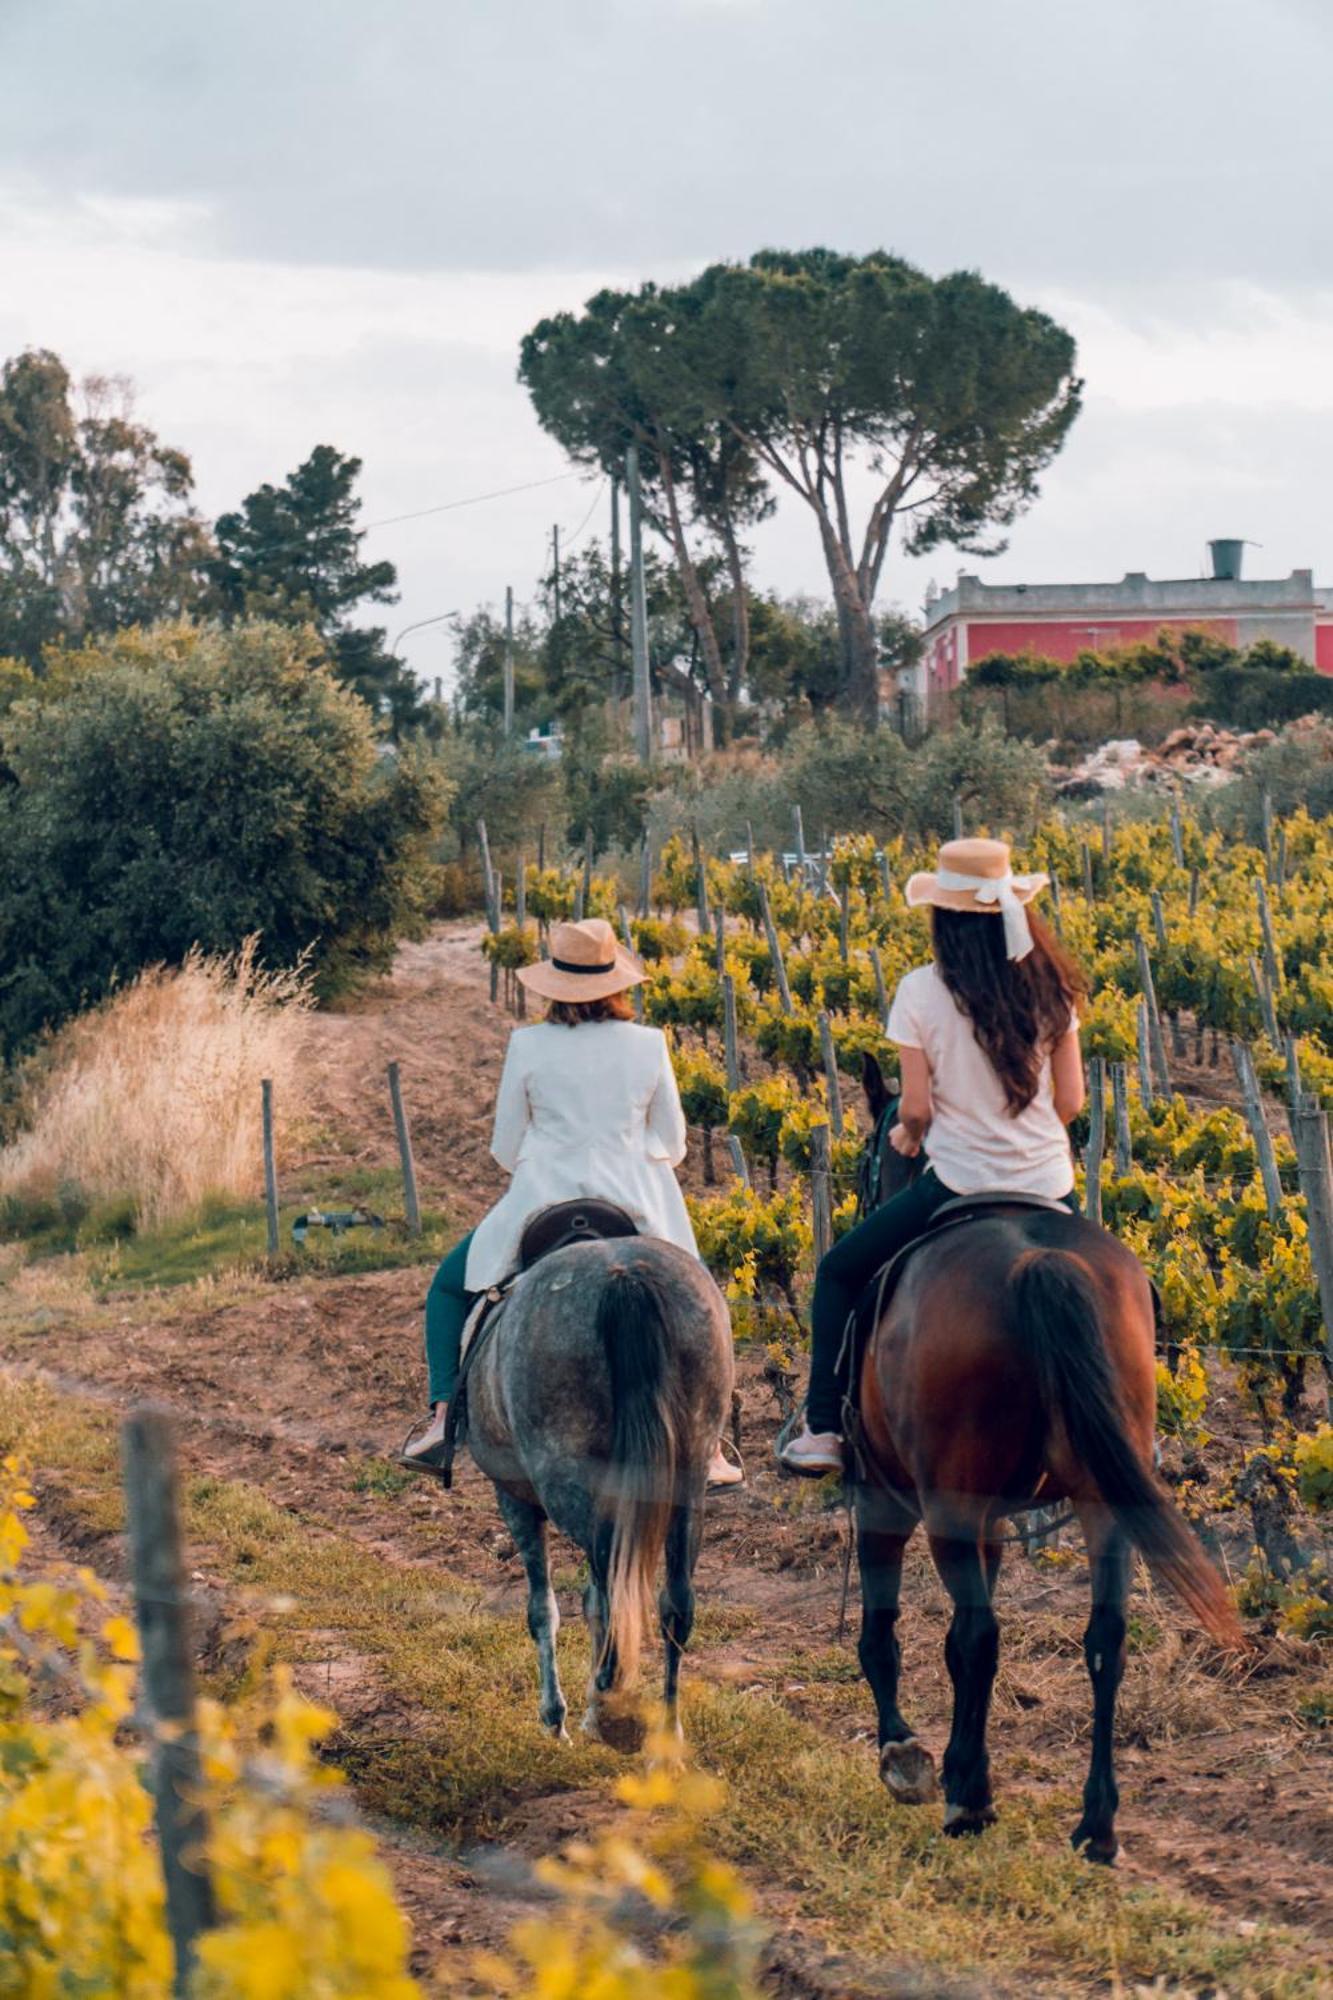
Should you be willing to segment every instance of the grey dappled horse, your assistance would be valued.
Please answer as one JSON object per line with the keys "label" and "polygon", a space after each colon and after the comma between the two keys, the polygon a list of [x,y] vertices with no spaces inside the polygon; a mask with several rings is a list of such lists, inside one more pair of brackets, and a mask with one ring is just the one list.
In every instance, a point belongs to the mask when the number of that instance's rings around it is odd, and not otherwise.
{"label": "grey dappled horse", "polygon": [[562,1737],[568,1708],[559,1680],[555,1646],[559,1615],[549,1573],[547,1522],[582,1548],[590,1574],[583,1601],[594,1653],[584,1731],[601,1737],[618,1718],[607,1699],[633,1682],[660,1562],[665,1554],[665,1580],[658,1605],[665,1650],[664,1692],[669,1727],[677,1728],[678,1669],[694,1615],[693,1573],[699,1547],[708,1464],[730,1408],[735,1361],[727,1307],[709,1272],[687,1253],[655,1238],[573,1243],[549,1253],[519,1279],[468,1377],[468,1440],[473,1459],[496,1486],[499,1505],[525,1567],[529,1591],[528,1622],[539,1655],[542,1721]]}

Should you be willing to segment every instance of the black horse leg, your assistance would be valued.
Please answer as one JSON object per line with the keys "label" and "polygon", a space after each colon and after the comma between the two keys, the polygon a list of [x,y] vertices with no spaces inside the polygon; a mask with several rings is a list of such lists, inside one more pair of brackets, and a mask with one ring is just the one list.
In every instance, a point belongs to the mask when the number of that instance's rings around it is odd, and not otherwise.
{"label": "black horse leg", "polygon": [[981,1536],[966,1541],[951,1534],[931,1532],[930,1541],[936,1567],[956,1607],[946,1642],[946,1659],[954,1689],[953,1724],[943,1763],[946,1804],[944,1830],[951,1834],[976,1833],[994,1821],[986,1736],[990,1697],[998,1665],[998,1624],[991,1604],[987,1578],[990,1556],[983,1565]]}
{"label": "black horse leg", "polygon": [[546,1517],[539,1508],[497,1488],[500,1511],[514,1539],[528,1582],[528,1627],[538,1651],[541,1697],[540,1713],[544,1725],[559,1738],[564,1738],[567,1705],[559,1680],[555,1642],[559,1627],[559,1611],[549,1572]]}
{"label": "black horse leg", "polygon": [[602,1700],[615,1686],[618,1668],[616,1652],[610,1637],[609,1571],[611,1532],[609,1523],[601,1522],[591,1529],[586,1547],[589,1575],[583,1595],[583,1608],[590,1639],[591,1655],[587,1705],[582,1727],[586,1734],[599,1738],[605,1720]]}
{"label": "black horse leg", "polygon": [[667,1728],[679,1736],[678,1691],[681,1656],[691,1637],[695,1611],[693,1573],[698,1553],[702,1525],[699,1508],[686,1504],[674,1509],[666,1540],[664,1584],[659,1601],[665,1660],[664,1695]]}
{"label": "black horse leg", "polygon": [[1111,1864],[1119,1849],[1114,1827],[1119,1795],[1114,1773],[1113,1748],[1115,1704],[1125,1664],[1126,1606],[1132,1559],[1128,1538],[1104,1509],[1079,1510],[1091,1563],[1092,1609],[1084,1637],[1084,1652],[1093,1691],[1092,1757],[1083,1796],[1083,1814],[1072,1835],[1072,1844],[1093,1861]]}
{"label": "black horse leg", "polygon": [[858,1650],[859,1663],[876,1702],[881,1778],[893,1797],[903,1803],[926,1803],[934,1797],[937,1789],[933,1760],[902,1715],[898,1703],[901,1649],[897,1634],[902,1566],[906,1544],[917,1524],[915,1516],[892,1496],[871,1488],[861,1488],[856,1497],[857,1550],[862,1600],[862,1619]]}

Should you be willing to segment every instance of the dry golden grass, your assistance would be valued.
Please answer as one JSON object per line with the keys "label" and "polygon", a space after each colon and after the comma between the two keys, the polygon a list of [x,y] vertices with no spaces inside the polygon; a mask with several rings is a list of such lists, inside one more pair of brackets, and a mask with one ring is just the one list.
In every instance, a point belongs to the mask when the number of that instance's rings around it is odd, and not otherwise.
{"label": "dry golden grass", "polygon": [[61,1032],[26,1131],[0,1153],[0,1194],[34,1202],[75,1186],[90,1200],[129,1199],[137,1227],[157,1227],[190,1212],[209,1196],[253,1197],[262,1187],[261,1078],[272,1078],[279,1135],[302,1113],[301,1062],[309,990],[303,972],[267,972],[256,963],[256,939],[249,940],[236,954],[212,957],[194,951],[179,969],[152,968],[103,1006],[73,1022]]}

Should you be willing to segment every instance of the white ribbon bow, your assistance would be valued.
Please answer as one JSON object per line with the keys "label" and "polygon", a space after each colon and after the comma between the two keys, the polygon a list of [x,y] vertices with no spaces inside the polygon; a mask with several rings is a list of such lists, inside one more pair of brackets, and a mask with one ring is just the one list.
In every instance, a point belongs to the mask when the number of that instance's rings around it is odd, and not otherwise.
{"label": "white ribbon bow", "polygon": [[936,881],[941,888],[972,893],[977,903],[985,906],[998,905],[1003,919],[1007,958],[1011,961],[1021,961],[1034,950],[1034,942],[1026,909],[1016,892],[1017,888],[1030,886],[1032,877],[1016,877],[1011,873],[999,878],[981,877],[950,870],[937,870]]}

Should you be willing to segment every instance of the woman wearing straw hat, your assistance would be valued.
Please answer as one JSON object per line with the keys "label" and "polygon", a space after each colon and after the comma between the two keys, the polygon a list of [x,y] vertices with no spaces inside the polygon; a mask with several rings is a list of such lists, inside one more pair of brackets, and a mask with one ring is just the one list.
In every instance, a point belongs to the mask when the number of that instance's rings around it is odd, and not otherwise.
{"label": "woman wearing straw hat", "polygon": [[842,1469],[841,1385],[836,1370],[845,1324],[863,1287],[890,1258],[925,1230],[937,1208],[953,1197],[1000,1191],[1046,1196],[1073,1205],[1073,1163],[1067,1128],[1085,1101],[1076,1007],[1085,981],[1029,905],[1049,880],[1044,874],[1014,876],[1006,843],[973,838],[944,844],[935,872],[915,875],[907,882],[906,902],[932,910],[933,962],[907,974],[896,991],[886,1030],[900,1050],[902,1090],[899,1118],[890,1142],[904,1157],[927,1156],[923,1175],[841,1239],[820,1263],[814,1292],[811,1373],[805,1425],[780,1454],[788,1469],[816,1476]]}
{"label": "woman wearing straw hat", "polygon": [[[472,1298],[513,1272],[524,1227],[539,1211],[559,1202],[599,1197],[626,1208],[643,1232],[699,1254],[674,1169],[685,1156],[687,1129],[665,1037],[660,1029],[636,1024],[628,994],[646,975],[605,920],[591,919],[552,926],[550,958],[518,971],[525,989],[549,1002],[543,1022],[514,1031],[509,1041],[496,1104],[491,1153],[512,1178],[506,1192],[472,1232],[447,1255],[435,1275],[427,1299],[425,1336],[432,1410],[429,1422],[403,1449],[403,1463],[433,1473],[441,1461],[445,1415],[457,1378],[463,1330]],[[712,1484],[734,1484],[743,1476],[718,1449],[709,1477]]]}

